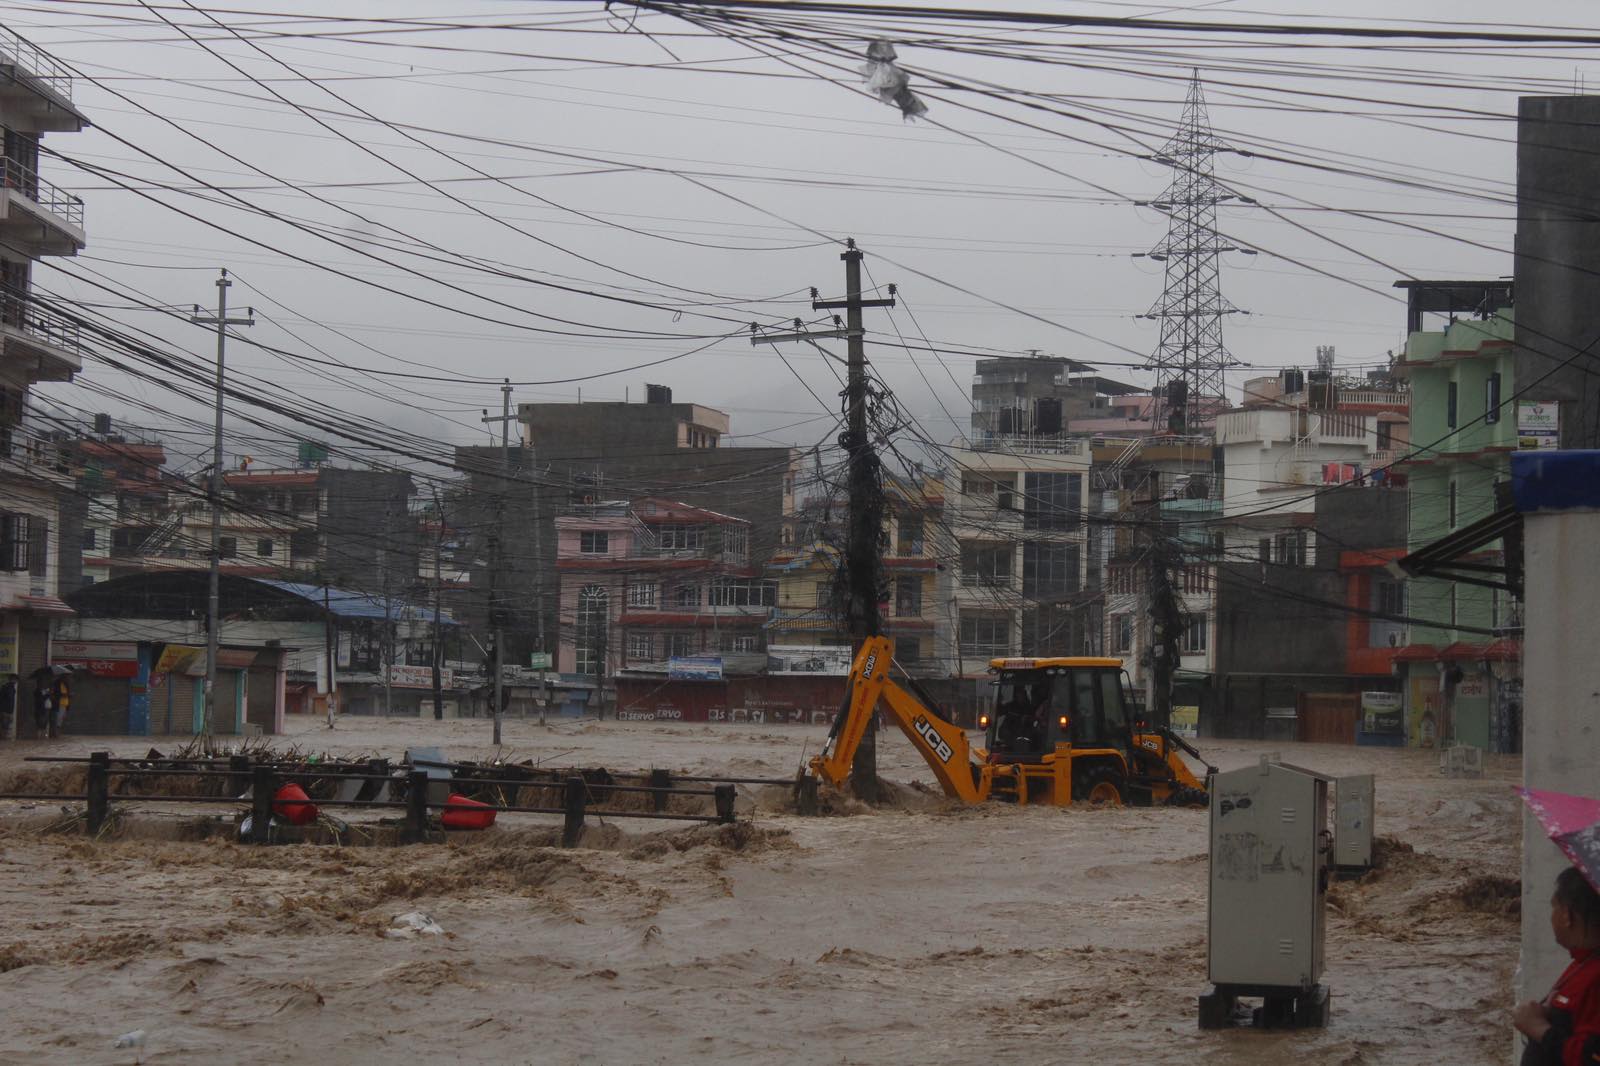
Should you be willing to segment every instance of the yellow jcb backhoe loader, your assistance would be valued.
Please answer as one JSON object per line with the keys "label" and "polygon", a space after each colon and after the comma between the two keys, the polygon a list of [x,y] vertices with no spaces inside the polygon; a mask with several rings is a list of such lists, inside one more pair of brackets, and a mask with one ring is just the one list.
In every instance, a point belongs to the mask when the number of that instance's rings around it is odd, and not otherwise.
{"label": "yellow jcb backhoe loader", "polygon": [[1104,658],[993,659],[990,670],[998,675],[994,708],[980,717],[987,747],[972,747],[964,730],[944,718],[910,678],[911,691],[888,677],[893,660],[893,641],[881,636],[864,640],[851,667],[844,713],[837,718],[822,753],[810,761],[807,772],[839,789],[845,786],[857,748],[880,705],[925,758],[947,795],[972,804],[992,799],[1020,803],[1205,804],[1208,791],[1179,755],[1180,749],[1205,764],[1194,748],[1166,729],[1150,729],[1130,719],[1120,660]]}

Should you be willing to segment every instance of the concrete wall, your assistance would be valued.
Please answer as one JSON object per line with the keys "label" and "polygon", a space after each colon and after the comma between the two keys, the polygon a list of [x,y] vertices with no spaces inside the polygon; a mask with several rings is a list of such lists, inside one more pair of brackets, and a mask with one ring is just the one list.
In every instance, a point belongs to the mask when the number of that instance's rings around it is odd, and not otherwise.
{"label": "concrete wall", "polygon": [[1531,386],[1526,399],[1561,403],[1561,448],[1600,448],[1600,414],[1590,375],[1594,361],[1588,355],[1572,359],[1575,349],[1594,345],[1600,336],[1600,219],[1595,211],[1596,188],[1600,186],[1600,96],[1525,97],[1519,102],[1517,163],[1518,213],[1515,240],[1515,278],[1517,305],[1517,381]]}
{"label": "concrete wall", "polygon": [[[1600,539],[1600,511],[1533,512],[1525,516],[1526,618],[1524,674],[1523,779],[1527,787],[1593,796],[1600,757],[1600,657],[1594,653],[1594,620],[1600,609],[1600,570],[1592,551]],[[1569,863],[1531,815],[1523,814],[1522,951],[1517,1000],[1542,997],[1569,959],[1550,936],[1548,901],[1556,875]]]}

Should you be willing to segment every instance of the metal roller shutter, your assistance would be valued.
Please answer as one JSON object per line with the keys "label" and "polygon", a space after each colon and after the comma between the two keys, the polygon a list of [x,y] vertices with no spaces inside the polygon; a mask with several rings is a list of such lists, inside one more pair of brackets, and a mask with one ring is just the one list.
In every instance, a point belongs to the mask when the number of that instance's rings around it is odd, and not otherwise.
{"label": "metal roller shutter", "polygon": [[260,728],[262,734],[270,734],[274,731],[276,704],[277,672],[276,668],[256,666],[248,670],[247,693],[247,722]]}
{"label": "metal roller shutter", "polygon": [[24,617],[19,624],[19,688],[17,734],[19,739],[31,738],[39,735],[34,727],[34,683],[31,675],[38,669],[47,665],[49,640],[48,624],[41,625]]}
{"label": "metal roller shutter", "polygon": [[75,673],[71,679],[72,699],[63,723],[63,733],[73,735],[125,735],[128,729],[129,680],[123,678],[101,678]]}
{"label": "metal roller shutter", "polygon": [[240,677],[242,672],[234,669],[217,669],[217,691],[212,710],[214,718],[211,724],[212,732],[217,735],[229,735],[237,732],[237,703]]}

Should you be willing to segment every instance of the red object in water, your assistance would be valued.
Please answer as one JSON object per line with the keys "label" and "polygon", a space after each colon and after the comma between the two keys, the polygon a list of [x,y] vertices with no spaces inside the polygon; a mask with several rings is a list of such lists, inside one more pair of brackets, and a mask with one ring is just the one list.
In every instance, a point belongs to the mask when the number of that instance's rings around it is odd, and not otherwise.
{"label": "red object in water", "polygon": [[445,829],[477,830],[486,829],[494,824],[497,812],[491,805],[453,793],[448,796],[446,805],[441,815],[441,823]]}
{"label": "red object in water", "polygon": [[298,784],[290,783],[282,786],[274,795],[273,811],[275,815],[298,827],[315,822],[319,813],[318,808],[312,803],[304,790]]}

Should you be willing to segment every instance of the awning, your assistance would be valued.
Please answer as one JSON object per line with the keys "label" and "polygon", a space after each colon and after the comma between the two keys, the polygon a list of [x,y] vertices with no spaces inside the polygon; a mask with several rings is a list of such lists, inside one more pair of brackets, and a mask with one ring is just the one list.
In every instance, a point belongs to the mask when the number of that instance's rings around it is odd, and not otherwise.
{"label": "awning", "polygon": [[67,616],[75,615],[76,611],[61,599],[51,596],[41,596],[25,595],[20,598],[20,610],[41,614]]}
{"label": "awning", "polygon": [[[1486,517],[1461,528],[1397,560],[1398,567],[1410,576],[1439,578],[1461,583],[1508,590],[1519,599],[1522,595],[1522,516],[1515,507],[1504,507]],[[1495,540],[1504,540],[1504,548],[1499,561],[1493,561],[1493,554],[1481,550]]]}

